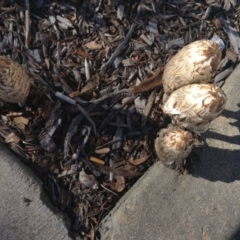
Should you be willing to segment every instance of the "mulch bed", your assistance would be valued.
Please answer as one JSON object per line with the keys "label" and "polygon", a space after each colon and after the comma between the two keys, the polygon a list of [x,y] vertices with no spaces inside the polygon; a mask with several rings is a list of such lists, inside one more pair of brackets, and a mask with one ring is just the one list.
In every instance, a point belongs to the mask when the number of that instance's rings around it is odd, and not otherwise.
{"label": "mulch bed", "polygon": [[24,108],[14,104],[1,102],[0,139],[28,164],[42,180],[46,191],[54,205],[67,214],[71,220],[72,237],[80,236],[89,239],[99,239],[97,230],[101,221],[110,211],[121,197],[156,160],[153,143],[158,131],[169,124],[169,118],[162,113],[161,106],[163,91],[160,86],[146,92],[147,85],[142,84],[138,91],[133,91],[134,87],[152,76],[160,78],[158,71],[177,51],[190,42],[201,39],[211,39],[215,33],[223,40],[226,46],[223,55],[223,59],[212,81],[221,86],[233,69],[238,59],[240,48],[239,30],[240,20],[240,8],[236,1],[226,0],[190,1],[182,0],[164,1],[160,0],[126,1],[117,0],[49,1],[45,0],[25,1],[4,0],[0,4],[0,55],[6,55],[23,65],[32,78],[31,91]]}

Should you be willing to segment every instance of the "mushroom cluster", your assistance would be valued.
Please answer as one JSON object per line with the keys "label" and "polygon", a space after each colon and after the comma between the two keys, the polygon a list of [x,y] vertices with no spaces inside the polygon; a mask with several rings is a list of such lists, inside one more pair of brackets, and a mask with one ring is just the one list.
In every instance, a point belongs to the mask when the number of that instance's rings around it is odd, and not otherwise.
{"label": "mushroom cluster", "polygon": [[212,76],[221,60],[222,52],[221,47],[216,43],[211,40],[200,40],[192,43],[181,49],[165,66],[162,79],[164,92],[163,112],[169,116],[172,121],[172,125],[165,129],[160,130],[155,141],[155,150],[158,157],[165,165],[179,165],[190,153],[195,143],[194,136],[201,133],[205,132],[208,128],[212,120],[221,114],[225,107],[226,97],[222,89],[210,83]]}

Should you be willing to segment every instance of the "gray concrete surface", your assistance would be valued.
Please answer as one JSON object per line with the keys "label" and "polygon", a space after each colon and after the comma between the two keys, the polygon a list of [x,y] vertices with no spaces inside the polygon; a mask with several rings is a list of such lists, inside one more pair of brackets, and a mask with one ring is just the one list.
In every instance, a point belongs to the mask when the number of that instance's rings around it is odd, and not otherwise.
{"label": "gray concrete surface", "polygon": [[120,201],[108,216],[103,220],[100,231],[103,240],[128,240],[132,239],[141,240],[220,240],[240,239],[240,209],[239,205],[240,199],[240,136],[239,132],[240,122],[240,64],[227,80],[224,89],[228,99],[226,109],[223,114],[212,123],[208,132],[203,135],[206,145],[201,149],[194,150],[198,157],[193,162],[193,169],[190,175],[180,175],[172,170],[165,167],[159,162],[152,166],[149,170]]}
{"label": "gray concrete surface", "polygon": [[[68,222],[57,210],[53,208],[50,210],[51,205],[48,200],[44,195],[42,190],[41,183],[36,176],[15,157],[7,148],[0,144],[0,240],[7,240],[63,240],[70,239],[68,236],[68,232],[66,226]],[[31,200],[29,207],[23,198],[27,198]]]}

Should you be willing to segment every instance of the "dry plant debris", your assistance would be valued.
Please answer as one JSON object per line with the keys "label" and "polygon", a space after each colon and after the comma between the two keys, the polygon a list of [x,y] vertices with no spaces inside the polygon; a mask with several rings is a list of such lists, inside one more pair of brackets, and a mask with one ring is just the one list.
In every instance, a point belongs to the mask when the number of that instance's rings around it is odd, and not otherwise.
{"label": "dry plant debris", "polygon": [[132,1],[110,0],[78,0],[61,1],[40,0],[26,1],[5,0],[0,2],[0,54],[23,66],[32,80],[31,87],[24,108],[14,103],[1,102],[0,139],[5,143],[29,165],[33,168],[43,181],[45,189],[53,203],[70,217],[73,237],[81,236],[87,239],[99,239],[97,229],[101,221],[121,197],[155,160],[153,139],[155,139],[158,131],[169,124],[170,120],[161,110],[163,92],[161,86],[162,67],[184,46],[199,39],[211,39],[215,33],[224,41],[226,48],[213,80],[220,87],[227,76],[231,73],[240,54],[239,39],[240,8],[236,1],[198,1],[176,0],[171,1],[153,0]]}

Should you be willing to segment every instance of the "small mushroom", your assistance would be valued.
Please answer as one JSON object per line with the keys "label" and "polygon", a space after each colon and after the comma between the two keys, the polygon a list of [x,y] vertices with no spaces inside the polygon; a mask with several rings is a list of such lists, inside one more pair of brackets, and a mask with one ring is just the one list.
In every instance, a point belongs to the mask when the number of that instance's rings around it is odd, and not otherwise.
{"label": "small mushroom", "polygon": [[13,61],[9,58],[5,56],[0,56],[0,98],[5,101],[8,102],[15,103],[24,104],[27,97],[29,93],[30,87],[30,78],[26,72],[22,67],[21,65]]}
{"label": "small mushroom", "polygon": [[217,68],[221,60],[222,52],[220,45],[215,42],[211,40],[200,40],[191,43],[182,48],[176,55],[172,57],[165,67],[163,74],[162,81],[164,90],[167,95],[171,94],[175,90],[181,87],[189,84],[198,83],[208,83],[211,81],[212,75]]}
{"label": "small mushroom", "polygon": [[206,131],[211,121],[221,114],[225,107],[226,101],[226,95],[222,89],[212,84],[189,84],[191,85],[184,86],[174,91],[168,98],[163,106],[163,111],[171,117],[173,123],[179,126],[187,129],[196,133],[201,133]]}
{"label": "small mushroom", "polygon": [[184,159],[190,154],[194,145],[194,138],[192,133],[186,130],[184,130],[177,126],[173,126],[171,125],[167,128],[161,129],[159,132],[154,144],[156,154],[160,161],[162,161],[165,165],[169,166],[173,165],[177,166],[181,164]]}

